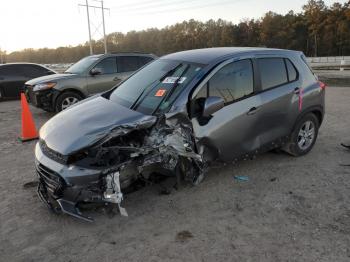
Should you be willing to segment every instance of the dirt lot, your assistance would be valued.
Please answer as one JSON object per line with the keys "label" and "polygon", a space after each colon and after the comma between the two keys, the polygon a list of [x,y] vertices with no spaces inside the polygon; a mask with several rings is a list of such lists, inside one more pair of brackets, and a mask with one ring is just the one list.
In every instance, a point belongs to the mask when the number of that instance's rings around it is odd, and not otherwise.
{"label": "dirt lot", "polygon": [[[160,195],[158,186],[149,187],[128,195],[124,203],[129,215],[128,219],[117,215],[110,217],[99,211],[93,212],[96,222],[91,224],[66,216],[57,216],[50,213],[37,197],[34,188],[23,188],[24,184],[35,180],[33,157],[34,142],[20,144],[17,140],[20,128],[20,109],[18,101],[0,102],[0,261],[222,261],[350,261],[350,166],[341,166],[350,163],[350,153],[338,146],[341,141],[350,141],[350,88],[340,88],[328,87],[327,92],[327,114],[314,149],[309,155],[299,158],[294,158],[284,154],[268,153],[260,156],[255,160],[213,169],[198,187],[187,186],[169,195]],[[51,116],[47,113],[32,108],[37,125],[41,125]],[[245,175],[250,178],[247,182],[234,180],[233,175]]]}

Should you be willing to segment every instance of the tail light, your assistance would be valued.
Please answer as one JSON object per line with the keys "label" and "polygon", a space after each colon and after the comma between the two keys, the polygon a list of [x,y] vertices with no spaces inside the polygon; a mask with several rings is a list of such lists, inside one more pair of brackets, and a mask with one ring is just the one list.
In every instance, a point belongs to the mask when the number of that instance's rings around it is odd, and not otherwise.
{"label": "tail light", "polygon": [[319,86],[322,90],[326,90],[325,89],[327,86],[324,82],[320,81],[318,81]]}

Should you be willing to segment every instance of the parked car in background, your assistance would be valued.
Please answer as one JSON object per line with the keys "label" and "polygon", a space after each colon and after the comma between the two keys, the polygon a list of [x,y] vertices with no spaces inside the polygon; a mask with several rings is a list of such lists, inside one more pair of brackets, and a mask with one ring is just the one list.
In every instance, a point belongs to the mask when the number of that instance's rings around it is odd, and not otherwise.
{"label": "parked car in background", "polygon": [[294,156],[306,155],[314,146],[324,114],[325,92],[325,85],[318,80],[306,63],[302,52],[286,50],[259,48],[211,48],[207,49],[191,50],[167,55],[144,67],[114,89],[88,99],[51,118],[40,130],[40,139],[35,148],[36,167],[40,181],[38,191],[41,198],[51,209],[89,220],[79,212],[79,204],[86,202],[112,203],[120,205],[123,198],[122,191],[137,181],[153,181],[154,175],[171,176],[197,184],[202,180],[207,167],[216,161],[231,163],[240,159],[253,158],[256,154],[279,148]]}
{"label": "parked car in background", "polygon": [[43,76],[51,75],[56,73],[56,72],[44,66],[38,64],[26,63],[10,63],[6,64],[0,64],[0,100],[7,98],[20,98],[20,93],[23,87],[24,83],[31,79]]}
{"label": "parked car in background", "polygon": [[81,100],[94,94],[103,92],[108,90],[127,78],[134,72],[157,57],[151,54],[133,53],[114,53],[112,54],[102,54],[89,56],[82,59],[67,69],[64,73],[55,75],[36,78],[26,82],[24,87],[27,98],[31,104],[39,108],[49,111],[59,112],[65,109]]}

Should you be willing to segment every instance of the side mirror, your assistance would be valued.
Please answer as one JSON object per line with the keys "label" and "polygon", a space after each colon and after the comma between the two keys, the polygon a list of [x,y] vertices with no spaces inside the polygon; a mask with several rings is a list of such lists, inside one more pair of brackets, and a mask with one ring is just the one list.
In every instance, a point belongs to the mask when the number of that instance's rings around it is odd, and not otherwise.
{"label": "side mirror", "polygon": [[224,107],[224,102],[223,98],[214,96],[211,96],[206,98],[204,105],[202,116],[207,117],[211,116],[211,115],[219,110]]}
{"label": "side mirror", "polygon": [[94,68],[90,70],[90,75],[93,76],[102,74],[101,70],[98,68]]}

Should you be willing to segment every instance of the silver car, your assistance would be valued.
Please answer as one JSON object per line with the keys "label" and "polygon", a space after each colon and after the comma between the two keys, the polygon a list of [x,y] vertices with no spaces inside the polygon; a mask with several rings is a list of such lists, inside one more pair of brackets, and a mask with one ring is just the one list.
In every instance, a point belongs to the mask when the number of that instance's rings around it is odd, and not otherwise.
{"label": "silver car", "polygon": [[102,54],[89,56],[82,59],[67,69],[64,73],[45,76],[33,79],[25,83],[24,90],[30,103],[35,106],[43,109],[47,111],[53,111],[58,112],[63,110],[83,99],[97,93],[101,93],[110,89],[124,80],[137,70],[157,57],[151,54],[133,53],[116,53],[114,54]]}
{"label": "silver car", "polygon": [[196,185],[203,179],[208,168],[215,162],[234,162],[240,159],[253,158],[256,154],[279,148],[294,156],[301,156],[308,153],[316,142],[318,131],[324,116],[325,85],[318,80],[306,63],[303,53],[296,51],[260,48],[212,48],[186,51],[167,55],[147,65],[114,89],[86,100],[60,113],[48,121],[40,130],[40,139],[35,148],[36,167],[40,181],[38,191],[40,197],[52,210],[65,213],[87,220],[92,220],[79,212],[79,205],[90,202],[118,204],[122,213],[124,213],[121,203],[124,191],[139,182],[152,182],[156,176],[169,176],[175,178],[176,183],[183,180]]}

